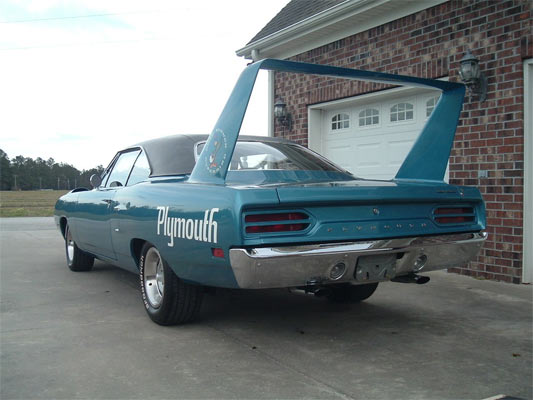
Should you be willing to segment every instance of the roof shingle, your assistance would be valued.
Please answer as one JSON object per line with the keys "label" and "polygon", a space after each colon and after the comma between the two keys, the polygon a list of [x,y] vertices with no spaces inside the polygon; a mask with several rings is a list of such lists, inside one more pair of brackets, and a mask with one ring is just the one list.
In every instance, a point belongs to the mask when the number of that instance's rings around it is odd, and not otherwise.
{"label": "roof shingle", "polygon": [[272,34],[306,19],[346,1],[348,0],[292,0],[266,25],[252,38],[248,44],[252,43]]}

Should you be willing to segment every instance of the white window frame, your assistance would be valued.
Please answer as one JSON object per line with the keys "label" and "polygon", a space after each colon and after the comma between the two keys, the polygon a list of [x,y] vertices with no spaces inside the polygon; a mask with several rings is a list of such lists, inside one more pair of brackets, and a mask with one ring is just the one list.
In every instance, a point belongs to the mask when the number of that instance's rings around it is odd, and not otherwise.
{"label": "white window frame", "polygon": [[[426,121],[429,117],[430,117],[438,102],[440,98],[440,96],[431,96],[433,97],[426,98],[424,102],[424,111]],[[435,103],[431,112],[428,116],[427,112],[428,108],[427,104],[431,99],[435,99]]]}
{"label": "white window frame", "polygon": [[[361,108],[356,109],[355,114],[355,118],[357,121],[356,129],[366,130],[367,129],[372,129],[381,127],[382,123],[383,113],[380,105],[378,104],[371,104],[373,105],[368,105]],[[378,124],[361,125],[359,124],[360,120],[359,114],[364,111],[365,111],[370,109],[379,111],[378,112]],[[364,117],[367,118],[369,117]]]}
{"label": "white window frame", "polygon": [[[389,102],[386,107],[387,111],[387,126],[397,125],[401,125],[412,124],[416,123],[417,114],[416,116],[417,109],[416,104],[417,104],[416,97],[406,99],[399,102],[395,101],[396,102]],[[412,106],[412,110],[404,110],[403,112],[407,113],[409,111],[413,112],[413,119],[407,119],[401,120],[391,121],[392,108],[400,104],[409,104]]]}
{"label": "white window frame", "polygon": [[[353,119],[350,111],[346,111],[342,110],[343,111],[337,111],[331,114],[329,118],[329,132],[333,135],[350,130],[352,127],[352,121]],[[343,128],[345,127],[333,129],[333,124],[338,124],[342,122],[344,126],[344,121],[348,121],[348,128]],[[333,118],[334,118],[338,115],[348,115],[348,120],[344,119],[337,121],[333,122]]]}

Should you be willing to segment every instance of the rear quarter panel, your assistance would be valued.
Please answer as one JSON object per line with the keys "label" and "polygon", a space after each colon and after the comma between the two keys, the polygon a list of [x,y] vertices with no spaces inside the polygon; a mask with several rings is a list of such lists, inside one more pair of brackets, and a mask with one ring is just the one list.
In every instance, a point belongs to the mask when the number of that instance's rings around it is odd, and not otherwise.
{"label": "rear quarter panel", "polygon": [[[112,230],[113,244],[120,264],[128,269],[136,268],[138,261],[132,247],[132,242],[137,239],[149,242],[156,246],[175,273],[182,279],[206,285],[229,287],[238,287],[229,263],[229,248],[241,246],[243,241],[240,217],[243,204],[274,205],[279,203],[275,189],[265,189],[244,193],[226,186],[195,184],[170,179],[146,182],[117,191],[113,205],[124,209],[115,213],[112,222]],[[224,252],[224,258],[213,257],[212,248],[221,248]]]}

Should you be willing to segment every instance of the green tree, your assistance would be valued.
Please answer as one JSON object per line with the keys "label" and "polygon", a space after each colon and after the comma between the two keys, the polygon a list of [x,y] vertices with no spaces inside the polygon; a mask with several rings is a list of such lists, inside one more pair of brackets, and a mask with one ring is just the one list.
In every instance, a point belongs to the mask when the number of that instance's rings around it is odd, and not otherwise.
{"label": "green tree", "polygon": [[0,149],[0,190],[10,190],[13,184],[13,176],[11,168],[11,164],[9,159],[7,155],[4,151]]}
{"label": "green tree", "polygon": [[92,174],[100,174],[104,171],[101,165],[92,169],[80,171],[70,164],[62,163],[56,163],[53,158],[44,159],[38,156],[34,161],[32,158],[20,155],[10,160],[5,152],[0,149],[0,190],[26,190],[49,189],[73,189],[77,187],[91,187],[89,179]]}

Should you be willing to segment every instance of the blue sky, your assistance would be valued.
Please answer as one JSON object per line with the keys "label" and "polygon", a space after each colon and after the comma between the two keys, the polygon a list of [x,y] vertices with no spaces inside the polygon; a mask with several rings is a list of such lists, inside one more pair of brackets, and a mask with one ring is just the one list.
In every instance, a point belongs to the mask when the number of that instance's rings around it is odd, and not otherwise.
{"label": "blue sky", "polygon": [[[0,5],[0,146],[9,156],[48,157],[72,164],[80,169],[108,163],[116,151],[135,142],[176,133],[210,133],[238,76],[248,61],[236,56],[234,50],[243,47],[289,0],[253,1],[239,0],[194,2],[117,0],[23,0],[19,1],[3,0]],[[266,134],[266,76],[263,76],[254,94],[243,131],[249,134]]]}

